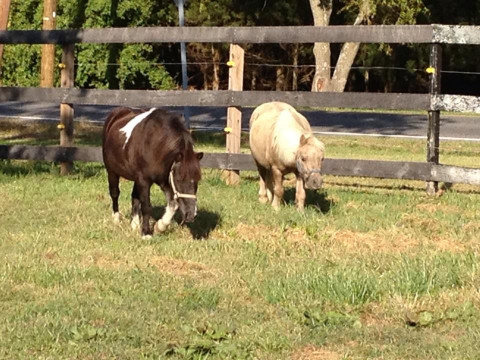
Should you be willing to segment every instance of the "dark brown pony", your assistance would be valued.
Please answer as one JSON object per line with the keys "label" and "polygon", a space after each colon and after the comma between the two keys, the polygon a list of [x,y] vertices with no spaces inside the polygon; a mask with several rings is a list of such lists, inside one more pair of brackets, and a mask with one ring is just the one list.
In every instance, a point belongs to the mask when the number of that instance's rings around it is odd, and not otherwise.
{"label": "dark brown pony", "polygon": [[193,222],[197,212],[196,197],[198,183],[201,177],[200,161],[204,154],[194,152],[192,138],[180,115],[154,108],[147,111],[121,107],[113,110],[107,117],[103,130],[103,158],[108,176],[109,190],[112,201],[114,222],[118,222],[120,218],[118,205],[119,189],[119,178],[123,177],[134,182],[132,194],[132,228],[140,228],[140,213],[142,217],[141,233],[143,237],[149,237],[152,233],[149,222],[152,210],[150,199],[150,188],[153,183],[158,184],[165,194],[167,202],[165,213],[161,219],[153,226],[156,232],[165,231],[178,208],[181,212],[182,222]]}

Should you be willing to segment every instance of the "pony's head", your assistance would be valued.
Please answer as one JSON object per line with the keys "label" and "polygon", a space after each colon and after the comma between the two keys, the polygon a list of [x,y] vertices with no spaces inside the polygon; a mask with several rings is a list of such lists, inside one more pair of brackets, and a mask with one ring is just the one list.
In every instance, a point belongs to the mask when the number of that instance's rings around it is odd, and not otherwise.
{"label": "pony's head", "polygon": [[193,221],[197,213],[197,200],[196,195],[199,182],[201,178],[200,161],[203,157],[203,152],[196,152],[192,151],[184,153],[180,153],[177,155],[169,176],[169,181],[171,186],[182,217],[182,223],[184,222],[188,223]]}
{"label": "pony's head", "polygon": [[309,189],[319,189],[323,182],[321,174],[321,169],[324,158],[324,144],[312,135],[310,136],[306,136],[302,134],[300,138],[300,142],[296,157],[296,165],[298,173],[303,180],[306,188]]}

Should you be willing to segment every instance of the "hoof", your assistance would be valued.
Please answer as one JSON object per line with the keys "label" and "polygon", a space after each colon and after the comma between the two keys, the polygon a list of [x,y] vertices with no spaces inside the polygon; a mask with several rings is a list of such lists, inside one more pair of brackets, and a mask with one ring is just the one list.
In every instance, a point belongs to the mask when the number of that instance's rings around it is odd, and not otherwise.
{"label": "hoof", "polygon": [[144,235],[142,235],[142,240],[150,240],[152,237],[152,235],[148,234]]}
{"label": "hoof", "polygon": [[274,202],[272,204],[273,209],[277,212],[280,211],[281,205],[281,204]]}
{"label": "hoof", "polygon": [[263,204],[267,204],[269,201],[268,197],[266,196],[260,196],[259,198],[259,202]]}
{"label": "hoof", "polygon": [[117,212],[112,215],[113,223],[117,225],[117,224],[121,223],[120,222],[121,217],[119,212]]}
{"label": "hoof", "polygon": [[140,217],[137,215],[136,215],[132,218],[131,222],[131,226],[132,230],[139,230],[140,228]]}
{"label": "hoof", "polygon": [[160,221],[157,221],[154,227],[154,232],[157,233],[161,233],[167,230],[168,226],[163,223],[162,220],[158,220]]}

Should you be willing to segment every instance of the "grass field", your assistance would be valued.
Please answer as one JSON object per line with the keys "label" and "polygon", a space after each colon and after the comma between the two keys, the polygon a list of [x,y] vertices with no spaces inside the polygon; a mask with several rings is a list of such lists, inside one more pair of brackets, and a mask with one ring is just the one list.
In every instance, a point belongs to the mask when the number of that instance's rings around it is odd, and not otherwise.
{"label": "grass field", "polygon": [[[286,205],[278,212],[258,203],[255,172],[242,173],[240,186],[225,186],[218,170],[204,170],[199,189],[199,216],[190,227],[173,226],[167,233],[145,241],[130,229],[128,221],[131,183],[121,182],[120,208],[125,217],[118,227],[113,224],[105,174],[101,164],[77,164],[73,175],[60,178],[57,164],[0,160],[0,358],[11,359],[457,359],[477,359],[480,334],[480,188],[458,184],[436,197],[427,197],[422,182],[331,177],[326,175],[324,189],[308,195],[306,211],[302,215],[294,209],[292,181],[287,180]],[[328,157],[424,161],[423,141],[324,137]],[[441,162],[478,167],[479,144],[442,143]],[[29,136],[23,129],[4,126],[0,136],[2,143],[56,143],[56,129],[32,128]],[[197,134],[198,149],[221,151],[222,136]],[[98,144],[98,129],[79,126],[78,141],[84,144]],[[156,219],[161,216],[164,204],[163,194],[156,187],[151,195]]]}

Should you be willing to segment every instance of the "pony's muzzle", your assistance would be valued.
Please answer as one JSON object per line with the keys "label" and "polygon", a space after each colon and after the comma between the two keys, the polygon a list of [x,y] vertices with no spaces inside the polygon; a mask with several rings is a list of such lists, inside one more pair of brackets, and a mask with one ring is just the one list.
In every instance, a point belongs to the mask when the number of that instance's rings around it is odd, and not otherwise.
{"label": "pony's muzzle", "polygon": [[185,223],[189,223],[193,222],[197,214],[197,210],[196,201],[193,201],[189,199],[182,199],[183,201],[182,200],[180,204],[180,208],[182,215],[182,224]]}
{"label": "pony's muzzle", "polygon": [[192,223],[194,220],[196,216],[196,213],[188,212],[189,213],[185,214],[184,221],[186,223]]}
{"label": "pony's muzzle", "polygon": [[305,182],[305,188],[308,189],[315,190],[320,189],[323,183],[323,179],[322,176],[318,173],[314,173],[310,175]]}

